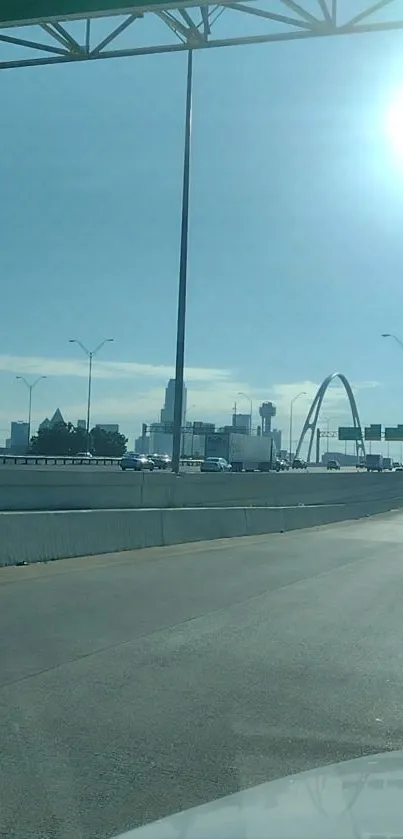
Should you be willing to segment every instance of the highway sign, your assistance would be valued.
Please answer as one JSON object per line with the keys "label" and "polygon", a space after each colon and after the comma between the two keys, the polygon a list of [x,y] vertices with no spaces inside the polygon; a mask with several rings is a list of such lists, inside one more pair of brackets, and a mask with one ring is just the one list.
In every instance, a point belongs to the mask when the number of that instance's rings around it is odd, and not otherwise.
{"label": "highway sign", "polygon": [[0,27],[26,25],[35,24],[53,19],[59,21],[77,18],[82,19],[87,17],[106,16],[120,14],[133,14],[137,8],[152,10],[166,4],[166,0],[121,0],[37,0],[33,4],[32,0],[1,0],[0,9]]}
{"label": "highway sign", "polygon": [[338,439],[342,441],[349,441],[353,440],[354,441],[361,440],[362,433],[360,428],[354,426],[352,427],[338,427]]}
{"label": "highway sign", "polygon": [[398,425],[395,427],[385,427],[385,441],[403,441],[403,425]]}
{"label": "highway sign", "polygon": [[365,428],[364,436],[366,441],[380,441],[382,438],[382,432],[381,434],[382,429],[381,424],[372,424],[368,427]]}

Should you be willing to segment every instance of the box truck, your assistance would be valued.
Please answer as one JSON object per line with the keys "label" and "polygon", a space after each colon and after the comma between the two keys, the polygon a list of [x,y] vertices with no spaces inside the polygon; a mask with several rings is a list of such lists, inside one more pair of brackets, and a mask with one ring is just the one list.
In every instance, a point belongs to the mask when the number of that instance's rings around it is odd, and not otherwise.
{"label": "box truck", "polygon": [[367,454],[366,457],[365,466],[368,472],[372,471],[383,472],[383,458],[382,454]]}
{"label": "box truck", "polygon": [[276,451],[274,443],[271,437],[227,432],[216,432],[205,435],[205,457],[223,457],[232,465],[232,471],[268,471],[275,468],[276,460]]}

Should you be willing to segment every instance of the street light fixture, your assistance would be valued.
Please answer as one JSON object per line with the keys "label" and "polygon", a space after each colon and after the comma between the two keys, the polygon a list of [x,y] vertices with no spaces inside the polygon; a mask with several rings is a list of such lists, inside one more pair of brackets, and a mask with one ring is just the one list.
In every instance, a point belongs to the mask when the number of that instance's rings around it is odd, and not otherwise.
{"label": "street light fixture", "polygon": [[391,338],[396,341],[395,342],[399,344],[399,346],[403,348],[403,342],[399,337],[392,333],[382,333],[382,337],[385,338]]}
{"label": "street light fixture", "polygon": [[250,429],[249,433],[252,434],[252,428],[253,408],[253,404],[251,399],[249,395],[244,392],[238,392],[238,395],[240,395],[247,399],[250,405]]}
{"label": "street light fixture", "polygon": [[79,339],[69,339],[69,343],[74,343],[79,345],[89,360],[88,383],[87,415],[86,426],[87,452],[90,450],[90,425],[91,403],[92,372],[92,365],[93,359],[105,344],[114,341],[114,338],[105,338],[95,349],[89,350]]}
{"label": "street light fixture", "polygon": [[291,466],[292,452],[292,441],[293,419],[293,406],[296,401],[303,395],[307,395],[305,391],[301,391],[290,401],[290,411],[289,434],[289,460]]}
{"label": "street light fixture", "polygon": [[23,376],[16,376],[16,379],[22,381],[29,390],[28,418],[28,447],[29,447],[31,436],[31,427],[32,405],[32,391],[42,379],[46,379],[48,377],[41,374],[34,382],[30,384]]}

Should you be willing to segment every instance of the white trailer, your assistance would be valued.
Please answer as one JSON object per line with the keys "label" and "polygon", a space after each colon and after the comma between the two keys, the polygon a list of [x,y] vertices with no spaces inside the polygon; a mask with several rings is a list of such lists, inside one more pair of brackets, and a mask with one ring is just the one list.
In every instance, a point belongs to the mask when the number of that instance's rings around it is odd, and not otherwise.
{"label": "white trailer", "polygon": [[205,457],[223,457],[232,465],[232,471],[268,471],[272,468],[275,468],[276,452],[273,441],[270,437],[227,432],[214,432],[205,436]]}

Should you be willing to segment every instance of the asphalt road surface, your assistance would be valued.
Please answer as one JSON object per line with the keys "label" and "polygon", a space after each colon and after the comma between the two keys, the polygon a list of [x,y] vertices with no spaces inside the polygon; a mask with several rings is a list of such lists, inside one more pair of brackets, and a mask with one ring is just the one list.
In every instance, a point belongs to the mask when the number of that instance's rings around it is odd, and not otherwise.
{"label": "asphalt road surface", "polygon": [[104,839],[154,819],[261,782],[328,763],[403,747],[403,514],[395,514],[306,531],[59,562],[44,565],[0,569],[0,752],[1,756],[0,836],[9,839]]}

